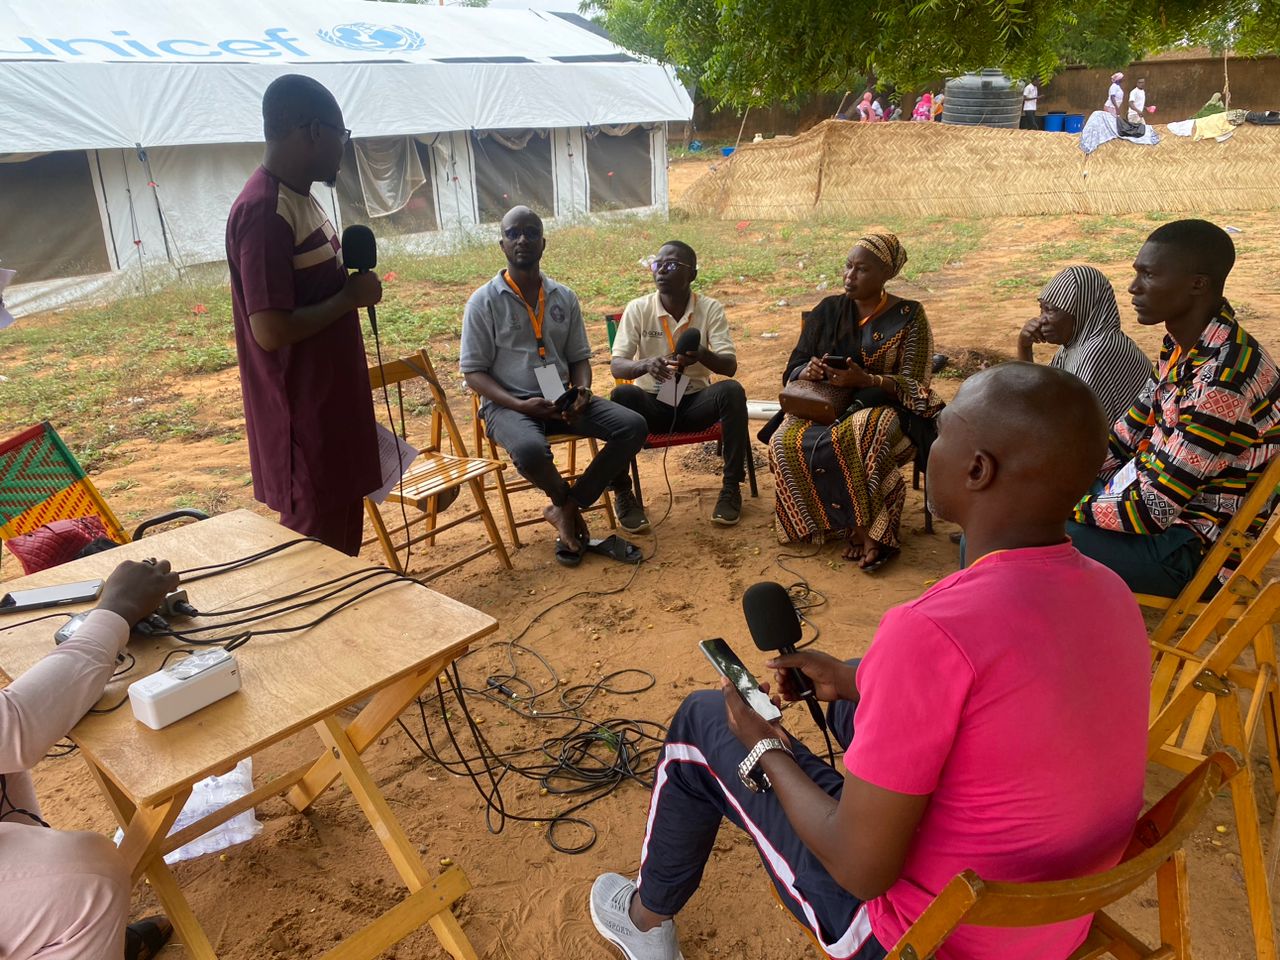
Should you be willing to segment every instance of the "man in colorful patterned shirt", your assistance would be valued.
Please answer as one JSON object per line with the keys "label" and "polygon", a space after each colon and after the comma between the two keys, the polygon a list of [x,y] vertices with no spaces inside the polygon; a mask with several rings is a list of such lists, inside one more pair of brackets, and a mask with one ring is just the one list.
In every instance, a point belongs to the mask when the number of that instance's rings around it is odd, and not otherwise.
{"label": "man in colorful patterned shirt", "polygon": [[380,280],[372,271],[347,275],[334,229],[310,190],[314,181],[333,185],[349,136],[338,104],[327,89],[309,77],[285,74],[269,84],[263,99],[264,132],[267,143],[263,165],[251,176],[229,213],[226,237],[235,330],[255,498],[280,512],[282,525],[354,556],[359,552],[363,527],[363,496],[377,488],[381,480],[372,400],[358,310],[381,300]]}
{"label": "man in colorful patterned shirt", "polygon": [[1107,460],[1092,491],[1079,502],[1067,530],[1078,549],[1119,573],[1134,592],[1175,597],[1194,574],[1206,550],[1280,448],[1280,372],[1266,350],[1239,324],[1222,291],[1236,255],[1228,233],[1205,220],[1182,220],[1165,224],[1152,233],[1134,261],[1135,278],[1129,288],[1140,324],[1163,324],[1167,331],[1157,368],[1132,408],[1112,427]]}

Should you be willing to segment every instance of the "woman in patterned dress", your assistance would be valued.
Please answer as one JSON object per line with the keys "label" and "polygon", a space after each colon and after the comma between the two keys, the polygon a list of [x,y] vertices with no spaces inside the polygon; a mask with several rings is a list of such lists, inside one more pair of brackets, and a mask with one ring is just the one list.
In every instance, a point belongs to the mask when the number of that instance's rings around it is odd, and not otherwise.
{"label": "woman in patterned dress", "polygon": [[[932,335],[921,303],[887,294],[884,284],[901,270],[908,257],[894,234],[871,234],[856,241],[844,266],[844,293],[826,298],[804,318],[804,329],[788,363],[785,380],[807,379],[841,406],[861,390],[855,411],[844,415],[831,427],[787,415],[770,440],[770,460],[776,482],[776,516],[780,542],[821,542],[834,533],[848,540],[843,556],[868,572],[878,569],[899,553],[899,525],[907,489],[900,467],[912,459],[915,449],[904,431],[900,410],[931,420],[943,406],[931,390]],[[848,360],[847,370],[828,361]]]}

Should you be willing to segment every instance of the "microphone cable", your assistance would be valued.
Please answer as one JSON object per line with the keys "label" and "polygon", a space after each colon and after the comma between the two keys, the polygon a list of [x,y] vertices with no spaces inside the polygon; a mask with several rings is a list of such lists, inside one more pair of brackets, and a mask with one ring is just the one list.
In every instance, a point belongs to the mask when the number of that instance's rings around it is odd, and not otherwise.
{"label": "microphone cable", "polygon": [[[537,708],[538,701],[564,685],[545,658],[528,648],[519,648],[535,657],[553,678],[551,687],[527,696],[498,697],[506,683],[491,683],[486,691],[465,687],[456,661],[446,675],[448,691],[437,678],[437,695],[417,701],[426,745],[417,739],[400,718],[397,723],[422,754],[455,776],[466,775],[485,803],[486,828],[492,833],[501,834],[507,821],[532,823],[545,829],[545,839],[555,851],[571,855],[592,849],[599,835],[594,824],[579,814],[587,807],[611,793],[630,779],[650,788],[667,729],[656,722],[616,717],[593,721],[580,712],[599,692],[629,696],[649,690],[657,681],[649,671],[627,669],[616,671],[591,684],[574,685],[561,690],[558,706],[546,711]],[[473,716],[466,694],[478,695],[507,709],[525,720],[568,724],[568,730],[534,745],[497,751],[480,729],[483,719]],[[548,817],[511,813],[507,808],[500,786],[509,773],[539,784],[539,796],[585,797]],[[433,702],[437,707],[453,753],[443,757],[433,737],[426,710]],[[449,696],[460,709],[476,752],[467,754],[459,743],[448,701]],[[630,688],[621,688],[617,678],[637,673],[644,681]],[[563,838],[565,829],[584,831],[586,837],[576,844]],[[506,676],[505,681],[527,685],[519,676]]]}

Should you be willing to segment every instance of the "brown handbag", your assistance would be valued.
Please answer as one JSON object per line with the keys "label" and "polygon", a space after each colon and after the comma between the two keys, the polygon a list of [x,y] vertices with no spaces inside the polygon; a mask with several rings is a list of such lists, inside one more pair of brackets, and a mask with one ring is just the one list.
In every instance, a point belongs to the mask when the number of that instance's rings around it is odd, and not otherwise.
{"label": "brown handbag", "polygon": [[786,383],[779,395],[779,403],[783,413],[824,426],[831,425],[846,408],[855,390],[838,387],[826,382],[797,379]]}

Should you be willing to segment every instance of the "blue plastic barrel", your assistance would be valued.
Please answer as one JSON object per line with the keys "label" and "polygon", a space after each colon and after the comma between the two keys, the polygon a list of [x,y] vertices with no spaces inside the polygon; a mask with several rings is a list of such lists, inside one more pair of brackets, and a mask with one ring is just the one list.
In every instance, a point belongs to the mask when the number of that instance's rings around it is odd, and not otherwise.
{"label": "blue plastic barrel", "polygon": [[735,147],[721,147],[721,153],[723,157],[728,157],[734,153]]}
{"label": "blue plastic barrel", "polygon": [[1043,129],[1047,132],[1063,132],[1066,118],[1065,112],[1054,112],[1045,113]]}
{"label": "blue plastic barrel", "polygon": [[1067,114],[1065,118],[1064,126],[1065,132],[1072,134],[1078,134],[1082,132],[1085,124],[1085,117],[1081,114]]}

